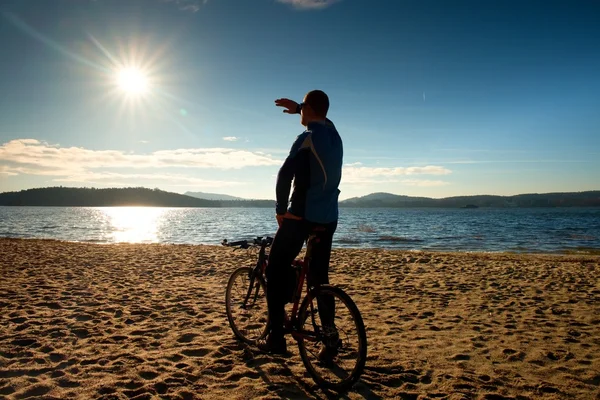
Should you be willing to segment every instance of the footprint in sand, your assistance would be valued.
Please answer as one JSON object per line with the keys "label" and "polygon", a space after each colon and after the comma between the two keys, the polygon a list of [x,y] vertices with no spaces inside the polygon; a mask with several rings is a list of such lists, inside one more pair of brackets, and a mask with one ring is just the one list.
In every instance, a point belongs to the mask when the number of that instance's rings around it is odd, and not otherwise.
{"label": "footprint in sand", "polygon": [[168,391],[169,387],[165,382],[158,382],[154,384],[154,390],[159,394],[164,394]]}
{"label": "footprint in sand", "polygon": [[174,354],[174,355],[167,357],[167,359],[173,362],[177,362],[183,359],[184,357],[182,355],[178,354]]}
{"label": "footprint in sand", "polygon": [[17,332],[20,332],[27,329],[31,326],[28,322],[22,323],[24,324],[19,325],[15,328],[13,329]]}
{"label": "footprint in sand", "polygon": [[177,339],[177,342],[182,343],[188,343],[192,342],[194,338],[198,336],[197,334],[188,333],[181,336]]}
{"label": "footprint in sand", "polygon": [[50,375],[50,377],[54,379],[62,377],[66,375],[66,373],[64,371],[60,370],[54,370]]}
{"label": "footprint in sand", "polygon": [[[526,355],[525,353],[520,351],[516,351],[516,352],[510,354],[507,358],[508,361],[516,362],[517,361],[522,361],[525,359]],[[504,353],[505,355],[508,353]],[[510,350],[513,351],[515,350]]]}
{"label": "footprint in sand", "polygon": [[91,315],[83,313],[84,314],[77,314],[73,316],[77,321],[82,321],[82,322],[91,320],[94,318]]}
{"label": "footprint in sand", "polygon": [[72,380],[66,377],[63,377],[57,380],[58,387],[59,386],[63,388],[73,388],[81,386],[81,383],[77,381]]}
{"label": "footprint in sand", "polygon": [[97,391],[98,394],[103,396],[106,395],[110,395],[115,393],[116,391],[117,393],[117,389],[112,386],[101,386]]}
{"label": "footprint in sand", "polygon": [[230,372],[233,369],[234,365],[233,361],[224,359],[219,359],[214,362],[214,364],[207,367],[202,374],[213,375],[217,373],[221,374]]}
{"label": "footprint in sand", "polygon": [[85,338],[89,336],[89,332],[87,329],[83,328],[75,328],[77,329],[72,329],[72,333],[76,335],[79,339]]}
{"label": "footprint in sand", "polygon": [[50,361],[55,363],[63,360],[67,358],[66,357],[64,354],[54,352],[49,354]]}
{"label": "footprint in sand", "polygon": [[16,398],[38,398],[43,396],[52,390],[53,388],[52,386],[45,384],[35,384],[30,387],[22,393],[16,394]]}
{"label": "footprint in sand", "polygon": [[[255,371],[245,371],[243,372],[239,372],[233,373],[227,376],[225,379],[230,382],[238,382],[242,379],[245,378],[252,379],[256,380],[261,378],[261,374]],[[281,374],[284,376],[291,376],[294,374],[290,371],[290,375]],[[234,385],[235,388],[238,385]]]}
{"label": "footprint in sand", "polygon": [[130,379],[126,380],[128,381],[123,382],[119,382],[118,385],[126,389],[133,390],[140,388],[144,386],[144,382],[138,380]]}
{"label": "footprint in sand", "polygon": [[546,354],[547,358],[554,361],[565,360],[569,360],[574,358],[574,354],[565,350],[558,350],[554,352],[549,352]]}
{"label": "footprint in sand", "polygon": [[37,344],[37,341],[34,339],[24,338],[22,339],[16,339],[11,342],[11,344],[18,346],[25,347],[30,346],[34,344]]}
{"label": "footprint in sand", "polygon": [[133,399],[133,398],[142,400],[143,399],[151,399],[153,398],[150,392],[148,392],[148,389],[144,387],[136,390],[129,390],[123,391],[123,395],[124,393],[128,398]]}
{"label": "footprint in sand", "polygon": [[151,330],[135,330],[130,332],[130,335],[135,336],[147,336],[155,332],[154,331],[154,330],[149,329]]}
{"label": "footprint in sand", "polygon": [[204,329],[204,331],[209,332],[215,332],[221,330],[221,327],[217,325],[213,325]]}
{"label": "footprint in sand", "polygon": [[140,371],[138,375],[142,378],[146,380],[151,380],[159,376],[159,373],[158,373],[154,371]]}
{"label": "footprint in sand", "polygon": [[430,311],[426,311],[419,314],[417,318],[421,319],[430,318],[428,317],[432,317],[436,314],[435,313]]}
{"label": "footprint in sand", "polygon": [[40,348],[39,351],[45,353],[50,353],[55,350],[54,349],[53,347],[47,345]]}
{"label": "footprint in sand", "polygon": [[596,386],[600,386],[600,374],[598,374],[591,378],[584,381],[585,383]]}
{"label": "footprint in sand", "polygon": [[0,395],[9,395],[15,392],[15,388],[13,386],[9,385],[1,388],[0,389]]}
{"label": "footprint in sand", "polygon": [[514,400],[514,397],[507,397],[499,394],[493,393],[486,393],[488,394],[484,394],[483,397],[480,398],[483,400]]}
{"label": "footprint in sand", "polygon": [[53,302],[42,302],[38,303],[33,304],[37,307],[47,307],[54,310],[62,309],[62,307],[59,303]]}
{"label": "footprint in sand", "polygon": [[197,349],[193,349],[183,350],[182,353],[183,354],[190,357],[202,357],[209,353],[210,351],[209,349],[203,348],[199,348]]}
{"label": "footprint in sand", "polygon": [[469,355],[465,354],[456,354],[452,356],[449,359],[453,361],[463,361],[470,360],[471,357]]}

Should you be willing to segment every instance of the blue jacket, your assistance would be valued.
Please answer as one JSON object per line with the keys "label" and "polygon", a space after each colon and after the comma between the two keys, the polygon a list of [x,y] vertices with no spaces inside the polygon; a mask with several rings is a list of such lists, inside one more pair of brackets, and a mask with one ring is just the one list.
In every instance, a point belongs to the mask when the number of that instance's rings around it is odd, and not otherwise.
{"label": "blue jacket", "polygon": [[[287,211],[310,222],[319,223],[328,223],[338,220],[338,209],[339,185],[342,173],[343,146],[342,141],[334,125],[330,120],[315,122],[308,124],[307,129],[297,137],[286,160],[280,169],[277,177],[276,192],[276,214],[283,214]],[[294,180],[294,187],[288,210],[288,202],[292,179]]]}

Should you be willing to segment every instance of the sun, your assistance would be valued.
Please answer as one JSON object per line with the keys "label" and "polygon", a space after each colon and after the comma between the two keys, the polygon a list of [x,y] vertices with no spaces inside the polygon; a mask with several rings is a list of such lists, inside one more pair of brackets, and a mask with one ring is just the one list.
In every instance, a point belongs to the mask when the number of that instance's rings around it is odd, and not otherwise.
{"label": "sun", "polygon": [[125,68],[122,68],[117,71],[117,85],[119,89],[129,95],[137,96],[146,94],[149,90],[149,82],[148,77],[144,71],[138,68],[132,67]]}

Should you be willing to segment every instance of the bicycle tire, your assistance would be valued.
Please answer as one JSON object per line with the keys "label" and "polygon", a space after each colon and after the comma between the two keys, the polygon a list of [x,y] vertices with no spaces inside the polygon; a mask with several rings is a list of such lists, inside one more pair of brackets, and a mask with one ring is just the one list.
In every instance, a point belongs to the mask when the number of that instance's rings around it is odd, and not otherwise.
{"label": "bicycle tire", "polygon": [[[258,341],[265,338],[268,333],[269,320],[268,319],[268,311],[266,295],[266,283],[261,275],[252,277],[254,269],[249,267],[240,267],[233,272],[230,277],[227,285],[225,298],[226,304],[226,311],[229,324],[235,336],[243,342],[253,345]],[[244,304],[251,282],[253,286],[250,297],[247,304]],[[237,282],[240,281],[240,288],[234,291]]]}
{"label": "bicycle tire", "polygon": [[[312,331],[317,337],[317,341],[304,339],[300,334],[298,341],[299,353],[306,368],[313,379],[320,387],[341,392],[347,391],[358,381],[364,370],[367,356],[367,341],[366,332],[361,314],[351,297],[340,288],[329,285],[323,285],[313,290],[304,299],[299,311],[298,327],[301,331]],[[327,295],[341,301],[335,304],[335,323],[340,342],[339,352],[333,360],[331,364],[339,364],[349,355],[356,355],[356,361],[348,372],[336,365],[327,365],[318,360],[315,348],[323,346],[325,338],[323,334],[315,332],[312,315],[316,311],[315,321],[320,318],[318,311],[318,303],[315,307],[314,300]],[[350,328],[340,326],[349,317],[353,320],[354,333],[351,338],[346,331]],[[337,309],[341,305],[345,306],[345,310]]]}

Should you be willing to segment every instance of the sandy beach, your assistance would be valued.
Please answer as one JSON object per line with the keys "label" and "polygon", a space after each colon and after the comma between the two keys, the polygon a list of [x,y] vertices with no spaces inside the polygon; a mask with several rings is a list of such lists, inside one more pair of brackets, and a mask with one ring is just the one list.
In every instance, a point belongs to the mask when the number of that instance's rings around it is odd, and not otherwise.
{"label": "sandy beach", "polygon": [[[291,337],[287,340],[291,355],[286,357],[266,356],[236,341],[228,325],[224,305],[224,291],[229,274],[240,265],[252,265],[257,254],[214,246],[127,244],[103,245],[42,240],[0,239],[0,397],[11,399],[208,399],[335,398],[334,394],[321,391],[306,372]],[[600,399],[600,256],[574,256],[423,252],[337,249],[332,256],[331,281],[347,290],[359,307],[367,327],[369,354],[363,377],[344,399]]]}

